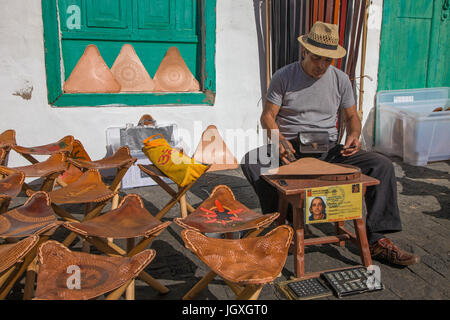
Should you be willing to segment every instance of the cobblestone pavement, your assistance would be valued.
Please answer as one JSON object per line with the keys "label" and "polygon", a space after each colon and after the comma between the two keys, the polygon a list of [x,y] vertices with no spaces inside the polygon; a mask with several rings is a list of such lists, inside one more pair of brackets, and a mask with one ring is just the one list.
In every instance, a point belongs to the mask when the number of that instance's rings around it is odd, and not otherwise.
{"label": "cobblestone pavement", "polygon": [[[450,161],[435,162],[422,167],[415,167],[403,163],[400,158],[392,157],[396,172],[403,231],[389,236],[399,247],[421,255],[421,262],[410,267],[400,268],[374,261],[381,269],[381,277],[386,289],[380,291],[352,296],[343,299],[382,300],[389,299],[450,299],[450,187],[449,176]],[[192,252],[185,248],[180,235],[181,228],[173,223],[152,242],[151,247],[157,251],[157,255],[147,268],[147,272],[170,289],[168,294],[162,296],[139,280],[136,283],[136,299],[155,300],[179,300],[208,270],[205,266]],[[205,199],[216,185],[223,184],[230,186],[237,199],[248,207],[256,211],[260,211],[258,199],[239,168],[235,170],[204,174],[187,194],[187,201],[195,207]],[[306,272],[356,265],[360,264],[359,251],[351,242],[344,247],[328,245],[306,247]],[[146,209],[153,213],[158,212],[170,198],[157,185],[124,190],[120,194],[136,193],[143,198]],[[199,300],[225,300],[234,298],[233,292],[217,277],[195,298]],[[264,286],[259,299],[271,300],[284,299],[272,284]],[[322,224],[309,227],[313,237],[333,233],[334,229],[333,224]],[[293,257],[290,253],[281,275],[275,282],[284,281],[293,276]],[[13,290],[7,299],[21,299],[23,279]],[[179,205],[175,205],[163,219],[164,222],[180,215]],[[52,238],[61,241],[68,232],[63,228],[59,228]],[[14,200],[10,208],[21,204],[26,200],[26,196],[22,195]],[[77,241],[70,249],[77,250],[81,249],[81,242]],[[68,210],[75,212],[81,208],[74,206]],[[348,229],[353,231],[353,224],[345,223]],[[338,299],[333,296],[322,299]],[[100,253],[92,249],[91,253]]]}

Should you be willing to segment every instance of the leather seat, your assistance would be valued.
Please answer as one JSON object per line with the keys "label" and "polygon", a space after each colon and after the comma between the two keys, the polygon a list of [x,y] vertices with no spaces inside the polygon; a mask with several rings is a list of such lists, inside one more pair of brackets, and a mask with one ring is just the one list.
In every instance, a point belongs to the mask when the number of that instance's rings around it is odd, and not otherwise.
{"label": "leather seat", "polygon": [[[79,252],[74,252],[56,241],[48,241],[39,247],[38,253],[39,267],[35,299],[62,300],[83,300],[95,298],[107,293],[113,291],[106,299],[118,299],[125,290],[128,285],[154,258],[156,254],[155,250],[148,249],[132,257],[109,257]],[[76,281],[71,282],[76,272],[77,266],[80,274],[79,289],[69,288],[68,284],[78,285]],[[69,269],[74,266],[75,269]]]}
{"label": "leather seat", "polygon": [[119,168],[125,166],[131,166],[138,159],[131,157],[129,149],[126,145],[116,150],[116,152],[112,156],[102,159],[94,161],[89,161],[78,159],[68,159],[69,162],[80,168],[85,169],[92,169],[99,170],[115,168]]}
{"label": "leather seat", "polygon": [[18,145],[13,146],[13,149],[20,154],[39,155],[49,155],[62,152],[71,152],[74,139],[72,135],[68,135],[56,142],[44,145],[29,147],[18,146]]}
{"label": "leather seat", "polygon": [[[29,165],[25,166],[17,167],[10,168],[10,169],[23,172],[27,178],[32,177],[42,178],[43,180],[41,186],[38,190],[49,192],[53,189],[55,179],[66,170],[66,155],[62,153],[57,153],[51,155],[47,160]],[[24,183],[23,186],[23,191],[32,190],[32,188],[28,184]]]}
{"label": "leather seat", "polygon": [[235,199],[234,195],[230,188],[224,185],[219,185],[214,188],[211,194],[203,203],[199,205],[197,209],[185,218],[175,218],[174,222],[184,228],[193,230],[204,233],[228,233],[253,229],[261,229],[270,225],[280,215],[277,213],[262,215],[251,210]]}
{"label": "leather seat", "polygon": [[164,223],[154,218],[152,214],[146,210],[140,197],[136,194],[128,194],[122,201],[117,209],[110,211],[92,219],[81,223],[75,223],[73,222],[65,223],[65,227],[84,236],[106,238],[124,239],[142,237],[148,238],[148,237],[159,233],[172,223],[169,221]]}
{"label": "leather seat", "polygon": [[41,191],[35,193],[21,206],[0,215],[0,238],[25,237],[32,235],[39,235],[57,227],[60,223],[57,218],[50,205],[50,200],[46,192]]}
{"label": "leather seat", "polygon": [[[24,182],[25,176],[23,172],[17,172],[9,171],[10,174],[3,179],[0,180],[0,214],[6,211],[8,208],[10,201],[17,196],[18,196],[22,188]],[[4,173],[0,167],[0,174]]]}
{"label": "leather seat", "polygon": [[88,170],[76,181],[65,187],[49,192],[49,195],[52,203],[61,204],[88,203],[92,202],[97,203],[103,202],[112,198],[115,194],[102,181],[100,173],[96,170]]}

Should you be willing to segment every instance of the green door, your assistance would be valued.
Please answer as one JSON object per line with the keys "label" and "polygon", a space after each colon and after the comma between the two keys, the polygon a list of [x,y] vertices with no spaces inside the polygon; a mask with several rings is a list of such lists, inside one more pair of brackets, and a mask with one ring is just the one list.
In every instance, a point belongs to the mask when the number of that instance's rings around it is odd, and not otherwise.
{"label": "green door", "polygon": [[378,90],[389,90],[436,87],[450,86],[449,62],[450,58],[450,47],[449,0],[392,0],[383,2],[383,20],[382,25],[378,85]]}

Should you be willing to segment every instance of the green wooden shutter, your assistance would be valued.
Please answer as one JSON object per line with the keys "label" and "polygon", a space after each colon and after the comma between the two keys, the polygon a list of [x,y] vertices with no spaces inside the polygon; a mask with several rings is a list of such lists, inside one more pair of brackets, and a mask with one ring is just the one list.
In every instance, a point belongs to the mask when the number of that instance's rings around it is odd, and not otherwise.
{"label": "green wooden shutter", "polygon": [[449,25],[447,21],[441,21],[442,4],[445,0],[399,0],[395,1],[384,1],[383,10],[383,21],[382,26],[378,86],[378,90],[388,90],[431,87],[440,86],[449,86],[448,75],[448,61],[450,57],[448,49],[450,44],[448,34]]}

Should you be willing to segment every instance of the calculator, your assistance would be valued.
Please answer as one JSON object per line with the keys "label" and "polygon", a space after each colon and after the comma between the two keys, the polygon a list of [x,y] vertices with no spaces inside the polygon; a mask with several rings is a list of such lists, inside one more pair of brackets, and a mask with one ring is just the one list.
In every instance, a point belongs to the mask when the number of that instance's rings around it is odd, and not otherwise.
{"label": "calculator", "polygon": [[365,267],[357,267],[355,268],[336,271],[327,272],[322,274],[322,276],[332,288],[339,298],[340,297],[371,291],[375,291],[384,289],[384,287],[380,280],[370,274]]}
{"label": "calculator", "polygon": [[311,299],[320,298],[332,295],[332,291],[318,278],[311,278],[313,279],[301,280],[293,280],[285,282],[285,289],[290,297],[294,300],[307,300]]}

